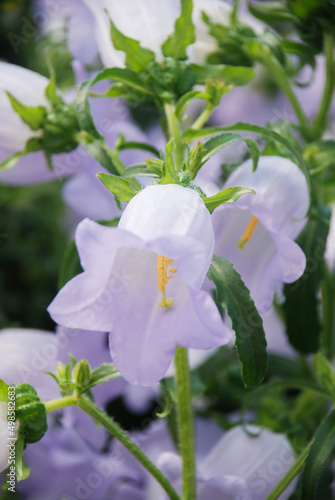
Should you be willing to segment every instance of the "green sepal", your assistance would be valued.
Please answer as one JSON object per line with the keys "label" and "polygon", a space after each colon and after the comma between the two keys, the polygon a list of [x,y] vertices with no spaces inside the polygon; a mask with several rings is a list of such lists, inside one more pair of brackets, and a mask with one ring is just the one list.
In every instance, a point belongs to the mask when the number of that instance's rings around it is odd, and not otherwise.
{"label": "green sepal", "polygon": [[0,402],[4,402],[7,403],[8,401],[8,387],[9,387],[1,378],[0,380]]}
{"label": "green sepal", "polygon": [[162,397],[164,406],[161,412],[156,413],[157,418],[165,418],[169,415],[173,408],[174,403],[168,387],[166,383],[165,379],[164,379],[160,381],[160,385],[162,390]]}
{"label": "green sepal", "polygon": [[248,387],[259,384],[263,381],[267,368],[267,359],[266,342],[262,319],[258,312],[247,288],[240,276],[231,263],[227,259],[214,256],[207,275],[210,280],[214,282],[217,290],[217,299],[227,311],[232,321],[232,326],[236,334],[236,346],[239,359],[242,365],[242,375],[245,386]]}
{"label": "green sepal", "polygon": [[176,19],[174,31],[165,41],[162,46],[162,51],[164,56],[183,60],[187,59],[186,49],[191,44],[195,42],[195,31],[192,19],[192,0],[181,0],[181,13],[180,17]]}
{"label": "green sepal", "polygon": [[91,377],[91,369],[89,364],[86,359],[81,360],[76,362],[75,358],[72,359],[70,355],[73,370],[72,371],[72,379],[74,384],[84,388],[88,388]]}
{"label": "green sepal", "polygon": [[284,286],[284,294],[286,299],[283,308],[286,319],[286,330],[289,341],[294,348],[300,352],[305,353],[314,353],[318,350],[322,326],[319,315],[319,307],[317,295],[320,288],[320,284],[323,277],[324,255],[329,226],[327,222],[327,217],[329,223],[330,212],[327,207],[321,208],[319,219],[311,218],[296,241],[302,249],[306,256],[307,264],[304,274],[295,282]]}
{"label": "green sepal", "polygon": [[178,179],[174,163],[173,154],[175,147],[174,141],[172,137],[166,146],[166,154],[165,161],[163,167],[163,177],[159,184],[178,184]]}
{"label": "green sepal", "polygon": [[226,85],[230,85],[241,86],[245,85],[255,76],[255,72],[252,68],[224,65],[217,65],[207,64],[200,66],[195,64],[191,64],[190,68],[196,76],[198,84],[205,84],[207,79],[210,78],[214,80],[220,79],[224,81]]}
{"label": "green sepal", "polygon": [[125,179],[121,177],[115,175],[102,173],[97,173],[96,176],[105,186],[112,194],[122,202],[128,202],[137,194],[132,188],[129,182]]}
{"label": "green sepal", "polygon": [[11,93],[7,91],[7,94],[12,106],[13,110],[20,116],[21,120],[29,126],[31,130],[36,131],[41,128],[47,112],[46,108],[42,106],[33,107],[27,106],[17,100]]}
{"label": "green sepal", "polygon": [[34,388],[28,384],[21,383],[15,385],[16,391],[16,418],[20,421],[19,434],[24,437],[25,443],[33,443],[39,441],[44,435],[47,430],[47,423],[45,406],[41,403],[38,395]]}
{"label": "green sepal", "polygon": [[48,68],[49,70],[50,80],[45,90],[45,95],[48,100],[52,105],[52,106],[56,106],[63,103],[63,102],[62,98],[58,95],[57,91],[56,80],[56,76],[54,68],[51,62],[50,58],[47,58]]}
{"label": "green sepal", "polygon": [[319,487],[327,467],[331,461],[335,451],[335,410],[333,409],[325,418],[314,435],[302,473],[301,482],[301,498],[305,500],[318,500],[325,497],[320,496]]}
{"label": "green sepal", "polygon": [[126,55],[125,63],[128,68],[136,72],[143,70],[149,63],[155,59],[155,55],[154,52],[146,48],[140,47],[140,42],[124,35],[118,30],[110,18],[110,28],[111,38],[115,49],[119,50],[125,53]]}
{"label": "green sepal", "polygon": [[91,388],[101,383],[107,382],[107,381],[112,379],[121,377],[121,374],[119,372],[112,363],[103,363],[101,366],[96,369],[92,371],[91,375],[90,380],[87,386],[89,388]]}
{"label": "green sepal", "polygon": [[181,96],[176,106],[175,111],[176,116],[180,121],[182,118],[182,116],[188,106],[192,101],[192,100],[197,99],[209,100],[210,96],[204,92],[199,90],[192,90]]}
{"label": "green sepal", "polygon": [[[309,164],[310,168],[310,172],[312,176],[320,173],[330,167],[335,167],[335,140],[327,140],[323,141],[321,140],[309,144],[304,148],[303,152],[303,156]],[[331,175],[333,178],[333,171]]]}
{"label": "green sepal", "polygon": [[210,197],[201,196],[206,206],[210,213],[213,213],[214,210],[221,205],[227,203],[233,203],[243,195],[250,193],[255,194],[254,190],[250,188],[238,187],[232,187],[223,190],[215,195]]}
{"label": "green sepal", "polygon": [[4,170],[12,168],[18,163],[18,161],[26,155],[32,152],[36,152],[41,150],[42,148],[40,141],[40,139],[34,137],[29,139],[28,140],[23,151],[14,153],[14,154],[4,159],[0,164],[0,170]]}
{"label": "green sepal", "polygon": [[19,435],[16,441],[15,442],[15,472],[18,483],[19,482],[28,478],[30,474],[30,468],[25,465],[23,458],[23,453],[25,446],[25,440],[23,435]]}

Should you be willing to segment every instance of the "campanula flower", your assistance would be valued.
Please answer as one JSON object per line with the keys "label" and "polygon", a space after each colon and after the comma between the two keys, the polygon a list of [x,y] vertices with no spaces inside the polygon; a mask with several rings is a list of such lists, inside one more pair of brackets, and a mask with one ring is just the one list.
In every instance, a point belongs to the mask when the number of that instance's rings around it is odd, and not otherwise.
{"label": "campanula flower", "polygon": [[176,185],[155,185],[146,188],[135,196],[127,206],[117,228],[105,227],[87,219],[81,222],[76,231],[75,239],[84,272],[75,277],[63,287],[48,308],[51,317],[58,323],[67,327],[110,332],[109,345],[113,362],[125,379],[134,384],[151,385],[163,378],[171,362],[177,345],[199,349],[207,349],[227,343],[233,335],[223,323],[219,312],[210,295],[200,289],[211,261],[214,245],[214,234],[209,213],[200,197],[194,190]]}
{"label": "campanula flower", "polygon": [[272,156],[261,157],[256,171],[252,173],[252,162],[248,160],[235,170],[225,184],[225,188],[241,185],[255,189],[256,194],[247,194],[232,205],[222,205],[212,215],[216,239],[215,254],[226,258],[232,262],[249,289],[259,311],[264,312],[271,307],[276,287],[284,283],[291,283],[297,280],[304,272],[306,261],[304,253],[294,241],[306,223],[305,215],[308,209],[309,197],[306,179],[298,166],[288,159]]}

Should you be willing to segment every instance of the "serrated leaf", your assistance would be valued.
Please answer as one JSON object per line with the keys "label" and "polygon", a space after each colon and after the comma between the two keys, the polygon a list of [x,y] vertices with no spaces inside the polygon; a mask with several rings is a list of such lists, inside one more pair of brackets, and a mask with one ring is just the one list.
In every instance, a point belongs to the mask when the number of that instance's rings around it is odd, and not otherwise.
{"label": "serrated leaf", "polygon": [[47,111],[43,106],[31,107],[25,105],[17,100],[9,91],[6,92],[11,103],[13,109],[20,117],[22,121],[28,125],[31,129],[35,131],[41,128],[45,117],[47,113]]}
{"label": "serrated leaf", "polygon": [[128,202],[137,194],[132,188],[127,180],[121,177],[110,174],[99,173],[95,175],[105,186],[112,194],[122,202]]}
{"label": "serrated leaf", "polygon": [[[321,324],[319,316],[319,306],[317,296],[323,275],[324,255],[325,248],[329,227],[323,218],[316,220],[311,218],[298,238],[297,242],[304,252],[307,260],[306,269],[301,278],[292,284],[285,285],[284,290],[284,294],[286,299],[283,307],[286,319],[287,331],[288,338],[292,346],[300,352],[305,353],[313,353],[318,350],[320,333],[321,333]],[[324,217],[330,217],[329,209],[325,208],[322,213]]]}
{"label": "serrated leaf", "polygon": [[319,484],[325,470],[334,455],[335,449],[335,410],[333,409],[326,417],[321,424],[315,434],[307,456],[302,474],[301,497],[305,500],[318,500],[324,497],[320,497],[318,489]]}
{"label": "serrated leaf", "polygon": [[165,57],[171,57],[175,59],[181,59],[183,60],[187,58],[186,50],[189,45],[195,42],[195,31],[192,19],[192,0],[181,0],[181,16],[175,21],[174,33],[172,33],[162,45],[162,52]]}
{"label": "serrated leaf", "polygon": [[214,256],[207,276],[216,285],[218,301],[222,303],[227,309],[228,314],[232,321],[232,325],[236,335],[236,346],[239,359],[242,365],[242,375],[245,386],[248,387],[255,385],[260,384],[264,378],[267,368],[267,363],[266,340],[262,320],[250,296],[250,292],[233,266],[227,259]]}
{"label": "serrated leaf", "polygon": [[124,35],[118,30],[110,18],[110,31],[113,44],[116,49],[121,51],[126,54],[126,58],[125,63],[128,68],[136,72],[143,70],[149,63],[155,59],[155,53],[148,49],[140,46],[140,42]]}
{"label": "serrated leaf", "polygon": [[91,388],[97,385],[107,381],[111,379],[121,377],[121,375],[119,372],[112,363],[103,363],[100,367],[92,371],[90,381],[88,387],[89,388]]}
{"label": "serrated leaf", "polygon": [[191,64],[190,68],[196,75],[198,84],[205,84],[207,79],[210,78],[215,80],[220,79],[224,81],[226,85],[233,85],[238,86],[245,85],[255,76],[255,72],[252,68],[224,65],[215,65],[207,64],[200,66],[195,64]]}
{"label": "serrated leaf", "polygon": [[229,133],[223,133],[212,138],[204,144],[204,148],[202,161],[201,166],[206,162],[214,155],[225,147],[235,142],[240,140],[244,141],[247,145],[250,151],[253,162],[253,172],[257,167],[259,156],[259,149],[257,143],[253,140],[249,138],[243,138],[237,134]]}
{"label": "serrated leaf", "polygon": [[255,194],[255,192],[253,189],[241,187],[232,187],[223,190],[215,195],[210,197],[201,196],[206,206],[210,213],[211,213],[219,206],[225,203],[232,203],[236,201],[242,195],[250,193]]}
{"label": "serrated leaf", "polygon": [[186,141],[196,140],[203,137],[214,134],[226,131],[231,131],[235,130],[256,133],[262,135],[263,137],[272,139],[284,145],[293,155],[296,160],[298,165],[306,177],[310,201],[311,199],[311,182],[310,173],[305,161],[301,154],[300,150],[291,142],[277,133],[268,128],[263,127],[256,125],[242,122],[238,122],[232,125],[204,128],[200,130],[188,129],[183,132],[183,139]]}

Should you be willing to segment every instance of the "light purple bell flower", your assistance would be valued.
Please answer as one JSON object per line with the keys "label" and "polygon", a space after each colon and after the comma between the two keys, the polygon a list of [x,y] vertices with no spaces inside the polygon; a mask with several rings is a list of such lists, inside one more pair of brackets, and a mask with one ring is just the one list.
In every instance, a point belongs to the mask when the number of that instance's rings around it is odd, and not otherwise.
{"label": "light purple bell flower", "polygon": [[286,158],[266,156],[261,157],[256,171],[252,174],[252,161],[248,160],[235,170],[228,179],[224,187],[245,186],[255,189],[256,195],[247,194],[232,205],[222,205],[213,213],[212,217],[216,240],[214,253],[231,261],[249,289],[256,306],[261,313],[269,309],[272,304],[276,287],[280,287],[284,283],[291,283],[297,280],[304,272],[306,261],[304,253],[294,241],[306,223],[306,214],[309,202],[309,197],[306,179],[296,164]]}
{"label": "light purple bell flower", "polygon": [[109,345],[113,362],[125,379],[134,384],[151,385],[163,378],[171,362],[177,345],[199,349],[207,349],[228,343],[232,335],[223,323],[218,310],[210,295],[200,289],[211,261],[214,245],[214,235],[209,213],[199,195],[193,190],[176,185],[156,185],[147,187],[132,199],[123,213],[118,228],[103,227],[87,219],[80,223],[76,231],[75,239],[84,272],[67,283],[49,306],[48,311],[56,322],[67,327],[110,332]]}

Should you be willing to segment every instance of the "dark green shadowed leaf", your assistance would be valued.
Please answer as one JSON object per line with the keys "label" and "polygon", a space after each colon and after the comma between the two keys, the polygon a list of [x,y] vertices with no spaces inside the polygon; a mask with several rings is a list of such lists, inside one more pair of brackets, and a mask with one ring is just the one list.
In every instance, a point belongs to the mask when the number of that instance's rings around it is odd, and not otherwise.
{"label": "dark green shadowed leaf", "polygon": [[302,474],[301,497],[304,500],[318,500],[325,497],[320,496],[319,487],[327,467],[334,456],[335,448],[335,410],[333,409],[322,422],[313,439],[305,464]]}
{"label": "dark green shadowed leaf", "polygon": [[[284,312],[286,317],[287,333],[290,343],[299,351],[303,353],[312,353],[318,350],[321,325],[319,315],[317,295],[323,275],[324,255],[326,240],[328,233],[329,226],[321,216],[319,219],[311,219],[307,224],[300,236],[298,237],[297,242],[304,252],[307,260],[305,272],[300,279],[291,284],[285,285],[284,290],[284,294],[286,299],[284,305]],[[329,209],[325,208],[323,212],[324,217],[330,216]]]}
{"label": "dark green shadowed leaf", "polygon": [[254,69],[250,68],[243,67],[224,65],[214,65],[208,64],[201,66],[195,64],[191,64],[190,67],[193,72],[196,75],[198,84],[205,84],[207,79],[210,78],[214,80],[219,79],[223,80],[227,86],[232,84],[236,86],[246,85],[255,75]]}
{"label": "dark green shadowed leaf", "polygon": [[255,194],[255,192],[253,189],[241,187],[231,187],[224,190],[211,197],[207,197],[201,196],[206,206],[210,213],[211,213],[219,206],[225,203],[231,203],[235,202],[238,198],[244,194],[250,193]]}
{"label": "dark green shadowed leaf", "polygon": [[84,271],[83,270],[80,264],[80,261],[77,249],[74,240],[68,246],[65,252],[61,265],[58,281],[58,289],[60,289],[69,281],[74,277]]}
{"label": "dark green shadowed leaf", "polygon": [[218,301],[225,307],[232,321],[233,328],[236,333],[236,346],[239,359],[242,365],[242,375],[245,386],[247,387],[260,384],[264,378],[267,368],[267,362],[266,341],[262,321],[253,301],[250,296],[250,292],[233,266],[227,259],[214,256],[207,276],[216,285]]}
{"label": "dark green shadowed leaf", "polygon": [[6,92],[11,103],[13,110],[19,115],[23,122],[27,124],[31,129],[35,131],[41,128],[42,124],[47,112],[43,106],[31,107],[25,105],[18,101],[10,92]]}
{"label": "dark green shadowed leaf", "polygon": [[177,59],[186,59],[187,57],[186,50],[189,45],[195,42],[195,31],[192,19],[192,0],[181,0],[181,16],[176,20],[175,25],[174,33],[172,33],[162,45],[162,52],[165,57],[171,57]]}
{"label": "dark green shadowed leaf", "polygon": [[127,180],[121,177],[109,174],[101,173],[95,174],[99,179],[112,194],[122,202],[128,202],[137,194],[132,188]]}
{"label": "dark green shadowed leaf", "polygon": [[141,47],[139,42],[122,34],[115,26],[110,18],[110,29],[112,41],[115,49],[122,51],[126,54],[126,58],[125,63],[128,68],[136,72],[138,72],[145,68],[149,63],[155,59],[155,54],[150,50],[146,48]]}

